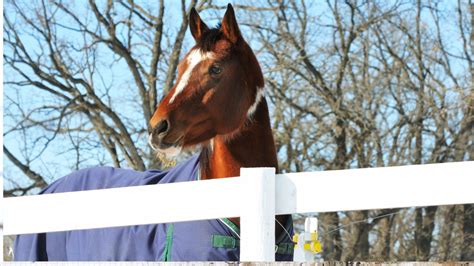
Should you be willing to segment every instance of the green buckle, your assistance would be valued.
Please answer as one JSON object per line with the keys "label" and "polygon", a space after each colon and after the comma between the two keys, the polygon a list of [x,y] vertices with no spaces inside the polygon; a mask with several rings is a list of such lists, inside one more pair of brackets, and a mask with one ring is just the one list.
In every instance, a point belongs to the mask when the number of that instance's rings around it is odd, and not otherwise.
{"label": "green buckle", "polygon": [[234,238],[235,237],[228,236],[216,235],[212,235],[212,246],[215,248],[235,248],[240,246],[240,241]]}
{"label": "green buckle", "polygon": [[293,254],[294,250],[294,244],[290,243],[281,243],[277,245],[277,248],[276,253],[282,255],[289,255]]}
{"label": "green buckle", "polygon": [[[212,246],[215,248],[238,248],[240,245],[240,240],[237,239],[231,236],[216,235],[212,235]],[[276,251],[275,253],[282,255],[289,255],[293,254],[294,250],[294,244],[292,243],[281,243],[277,245],[276,246]]]}

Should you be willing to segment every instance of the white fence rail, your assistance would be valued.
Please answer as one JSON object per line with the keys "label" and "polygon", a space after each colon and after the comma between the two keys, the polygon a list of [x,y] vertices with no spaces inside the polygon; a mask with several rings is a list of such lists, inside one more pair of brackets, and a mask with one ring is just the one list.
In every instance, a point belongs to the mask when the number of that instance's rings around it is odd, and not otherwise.
{"label": "white fence rail", "polygon": [[163,223],[229,217],[241,217],[241,261],[274,261],[274,214],[283,214],[404,207],[474,203],[474,162],[456,162],[439,164],[331,171],[297,173],[274,175],[274,168],[246,168],[241,171],[242,177],[147,186],[132,187],[9,198],[4,199],[4,235],[10,235],[144,224]]}

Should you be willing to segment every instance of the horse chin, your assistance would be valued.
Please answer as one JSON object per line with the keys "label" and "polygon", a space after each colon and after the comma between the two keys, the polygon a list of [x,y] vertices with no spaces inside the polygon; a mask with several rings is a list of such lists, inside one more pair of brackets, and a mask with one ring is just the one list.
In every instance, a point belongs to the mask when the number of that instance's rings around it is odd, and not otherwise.
{"label": "horse chin", "polygon": [[178,140],[173,144],[166,144],[162,141],[158,146],[154,144],[152,135],[150,134],[148,138],[148,143],[153,150],[159,154],[163,155],[167,158],[165,159],[171,160],[175,158],[176,156],[180,154],[183,148],[183,137],[178,138]]}
{"label": "horse chin", "polygon": [[162,154],[165,155],[166,158],[170,160],[171,159],[173,159],[178,156],[181,152],[183,147],[182,145],[177,145],[179,146],[172,146],[165,149],[158,149],[156,150],[157,152]]}

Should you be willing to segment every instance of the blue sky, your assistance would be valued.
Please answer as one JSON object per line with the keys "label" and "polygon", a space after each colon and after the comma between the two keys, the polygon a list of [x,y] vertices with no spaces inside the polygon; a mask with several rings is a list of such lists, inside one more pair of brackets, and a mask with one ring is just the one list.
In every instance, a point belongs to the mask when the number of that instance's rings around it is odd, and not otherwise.
{"label": "blue sky", "polygon": [[[122,99],[133,99],[136,95],[134,84],[130,82],[130,76],[129,72],[125,67],[123,60],[118,60],[112,65],[105,64],[101,70],[103,73],[104,84],[113,84],[114,90],[109,94],[114,98],[116,102],[120,102],[121,114],[131,123],[139,124],[144,123],[143,119],[139,116],[139,107],[133,105],[132,101]],[[48,176],[59,177],[73,170],[64,166],[63,162],[69,160],[73,160],[70,154],[65,154],[60,141],[56,141],[38,160],[34,162],[34,168],[44,173]],[[308,2],[314,4],[310,7],[317,19],[314,24],[312,30],[318,32],[318,39],[310,41],[323,43],[331,38],[327,30],[322,25],[326,24],[332,19],[327,13],[327,6],[325,1]],[[180,21],[180,6],[176,5],[177,1],[165,0],[165,26],[173,28],[178,28]],[[213,26],[219,22],[225,10],[205,10],[200,15],[209,26]],[[32,107],[38,104],[38,99],[49,96],[39,93],[31,94],[30,90],[21,90],[20,95],[24,105]],[[10,135],[5,138],[6,146],[16,154],[21,154],[20,150],[22,141],[22,135]],[[247,27],[241,25],[241,29],[246,37],[251,40],[250,44],[258,54],[261,46],[253,37],[254,33]],[[5,169],[6,175],[10,177],[23,176],[8,160],[4,158]],[[188,30],[182,52],[186,52],[193,43],[193,41]],[[252,19],[237,9],[237,17],[240,22]],[[442,6],[448,9],[452,9],[455,3],[452,1],[444,1]],[[99,163],[93,158],[83,163],[83,166],[89,166]],[[450,43],[455,51],[460,49],[460,42],[457,40]],[[38,44],[31,37],[27,43],[28,47],[37,47]],[[3,97],[18,97],[10,90],[6,89]],[[5,119],[4,124],[6,129],[14,123],[8,118],[4,116]],[[4,73],[6,77],[10,78],[14,77],[13,72],[7,68]],[[106,152],[99,152],[101,158],[103,156],[103,163],[107,163],[108,160]],[[136,140],[142,146],[146,145],[146,138],[140,138]],[[37,136],[39,139],[38,147],[45,141],[42,137],[40,131]],[[444,25],[446,31],[455,31],[451,24]],[[103,49],[103,55],[114,56],[107,49]],[[463,65],[456,65],[456,69],[460,72],[464,72]],[[217,1],[215,4],[224,6],[228,1]],[[51,100],[45,98],[46,102]],[[430,19],[426,18],[429,24]],[[7,12],[9,16],[12,13]],[[55,104],[54,100],[51,104]]]}

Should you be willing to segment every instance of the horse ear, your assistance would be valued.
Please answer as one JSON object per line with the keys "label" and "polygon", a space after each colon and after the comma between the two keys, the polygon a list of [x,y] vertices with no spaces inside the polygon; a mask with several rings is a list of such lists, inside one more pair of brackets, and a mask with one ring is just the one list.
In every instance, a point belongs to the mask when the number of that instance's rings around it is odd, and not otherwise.
{"label": "horse ear", "polygon": [[189,20],[189,25],[191,33],[193,37],[197,42],[205,32],[209,31],[209,29],[207,25],[202,21],[198,13],[194,7],[191,10]]}
{"label": "horse ear", "polygon": [[235,16],[234,10],[231,4],[228,4],[226,12],[221,23],[222,31],[225,37],[233,43],[235,44],[239,40],[242,38]]}

